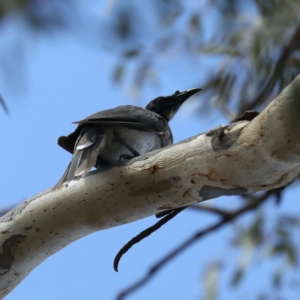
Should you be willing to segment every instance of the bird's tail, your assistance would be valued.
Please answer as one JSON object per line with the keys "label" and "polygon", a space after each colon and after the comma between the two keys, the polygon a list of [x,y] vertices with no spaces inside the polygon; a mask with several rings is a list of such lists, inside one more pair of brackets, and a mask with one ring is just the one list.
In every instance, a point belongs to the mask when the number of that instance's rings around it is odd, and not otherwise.
{"label": "bird's tail", "polygon": [[63,175],[57,183],[53,188],[54,189],[59,189],[63,184],[67,182],[67,179],[69,171],[71,165],[71,161],[68,166]]}
{"label": "bird's tail", "polygon": [[103,142],[104,135],[98,135],[97,130],[90,129],[82,132],[77,140],[74,148],[72,160],[61,178],[58,182],[54,187],[55,190],[59,188],[66,183],[71,181],[79,177],[84,177],[92,168],[96,163],[98,154],[101,147],[104,141]]}

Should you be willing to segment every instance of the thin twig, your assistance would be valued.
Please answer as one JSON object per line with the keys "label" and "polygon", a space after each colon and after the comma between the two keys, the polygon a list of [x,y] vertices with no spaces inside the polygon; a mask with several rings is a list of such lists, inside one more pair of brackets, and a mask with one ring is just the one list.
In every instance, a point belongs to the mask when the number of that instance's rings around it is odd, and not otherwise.
{"label": "thin twig", "polygon": [[229,213],[225,216],[223,216],[221,220],[214,224],[198,232],[189,238],[179,246],[173,250],[150,268],[146,275],[129,287],[124,290],[117,296],[116,300],[120,300],[124,299],[130,294],[140,288],[144,285],[164,266],[180,253],[186,249],[191,245],[197,241],[197,240],[214,231],[245,213],[256,208],[264,202],[272,193],[272,191],[267,191],[266,193],[258,197],[246,205],[238,209],[231,213]]}
{"label": "thin twig", "polygon": [[2,96],[0,94],[0,104],[7,115],[9,115],[9,110]]}
{"label": "thin twig", "polygon": [[114,268],[115,271],[118,272],[118,265],[121,258],[131,247],[150,235],[161,227],[166,223],[173,218],[179,213],[187,207],[181,207],[183,208],[179,208],[175,209],[152,226],[141,232],[124,245],[119,251],[115,257],[113,264]]}
{"label": "thin twig", "polygon": [[198,204],[199,205],[195,204],[197,205],[193,205],[189,206],[189,209],[193,209],[193,210],[209,212],[215,214],[219,215],[221,217],[226,217],[227,215],[231,215],[231,212],[226,210],[221,209],[216,207]]}

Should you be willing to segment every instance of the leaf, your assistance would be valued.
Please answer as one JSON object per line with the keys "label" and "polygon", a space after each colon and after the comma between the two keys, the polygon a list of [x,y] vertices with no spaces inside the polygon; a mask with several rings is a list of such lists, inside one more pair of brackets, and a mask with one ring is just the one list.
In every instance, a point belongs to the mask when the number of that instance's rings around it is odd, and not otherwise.
{"label": "leaf", "polygon": [[198,14],[192,14],[190,18],[189,23],[191,30],[198,32],[200,27],[201,22],[200,21],[200,15]]}
{"label": "leaf", "polygon": [[273,273],[272,280],[273,286],[276,288],[280,288],[282,284],[282,281],[283,269],[281,268],[277,270]]}
{"label": "leaf", "polygon": [[237,242],[239,244],[246,247],[254,247],[261,243],[263,239],[263,234],[264,216],[261,214],[257,214],[257,216],[246,230],[242,230],[238,237]]}
{"label": "leaf", "polygon": [[289,262],[291,265],[296,266],[297,264],[297,256],[296,252],[297,253],[295,248],[291,245],[287,245],[286,247],[286,251]]}
{"label": "leaf", "polygon": [[227,55],[231,57],[239,57],[241,56],[241,52],[238,50],[228,46],[219,44],[209,44],[211,45],[203,46],[199,47],[199,52],[202,54],[214,54],[223,55]]}
{"label": "leaf", "polygon": [[139,50],[135,49],[132,49],[128,51],[123,54],[123,56],[127,58],[131,58],[135,57],[139,54]]}
{"label": "leaf", "polygon": [[204,299],[209,300],[215,300],[218,298],[217,295],[219,283],[220,269],[220,264],[218,263],[212,263],[207,269],[205,273],[204,284],[205,286],[206,298]]}
{"label": "leaf", "polygon": [[239,284],[244,274],[244,269],[242,268],[238,268],[235,272],[232,278],[231,283],[232,286],[235,287]]}
{"label": "leaf", "polygon": [[125,71],[125,69],[123,65],[120,64],[114,69],[113,73],[113,77],[112,79],[114,83],[120,84],[123,79]]}

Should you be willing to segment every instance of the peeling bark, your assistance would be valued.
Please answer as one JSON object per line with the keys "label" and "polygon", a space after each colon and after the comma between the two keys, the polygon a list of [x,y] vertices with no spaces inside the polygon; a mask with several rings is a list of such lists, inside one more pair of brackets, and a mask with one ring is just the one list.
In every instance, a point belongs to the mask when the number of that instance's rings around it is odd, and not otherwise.
{"label": "peeling bark", "polygon": [[2,246],[2,253],[0,253],[0,274],[3,274],[9,270],[12,266],[14,262],[14,258],[13,251],[14,247],[25,239],[26,235],[16,234],[11,236],[5,240]]}
{"label": "peeling bark", "polygon": [[58,190],[48,190],[20,204],[0,219],[1,244],[4,250],[0,256],[0,268],[5,271],[0,274],[0,297],[4,297],[37,266],[50,256],[74,241],[93,232],[127,223],[170,209],[221,196],[238,195],[283,187],[295,179],[300,172],[300,77],[298,76],[263,112],[237,121],[226,126],[222,126],[169,147],[140,156],[121,166],[92,172],[86,177],[72,182]]}

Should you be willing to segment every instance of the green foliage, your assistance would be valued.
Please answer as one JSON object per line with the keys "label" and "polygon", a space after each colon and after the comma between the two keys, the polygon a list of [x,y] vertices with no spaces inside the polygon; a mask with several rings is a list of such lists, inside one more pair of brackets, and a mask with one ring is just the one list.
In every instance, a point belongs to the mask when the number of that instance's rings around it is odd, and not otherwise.
{"label": "green foliage", "polygon": [[[217,0],[200,1],[192,5],[182,0],[141,2],[135,1],[129,3],[108,1],[109,11],[109,17],[107,21],[95,18],[90,12],[88,3],[78,0],[70,0],[41,2],[34,0],[19,0],[9,1],[5,0],[0,3],[0,19],[15,11],[22,12],[26,18],[28,26],[35,29],[48,31],[61,29],[78,30],[76,23],[80,20],[81,25],[92,23],[97,26],[106,28],[107,33],[113,41],[111,47],[121,52],[125,62],[117,66],[111,75],[115,83],[122,84],[130,72],[125,71],[133,63],[138,76],[133,76],[132,85],[136,91],[140,90],[144,84],[152,83],[148,72],[141,72],[145,67],[153,64],[170,53],[176,53],[175,58],[181,55],[191,54],[191,58],[196,61],[202,60],[201,67],[203,73],[200,85],[205,88],[204,92],[215,106],[232,110],[232,115],[242,114],[246,109],[254,109],[263,105],[278,93],[300,71],[299,60],[296,53],[300,46],[292,43],[291,38],[298,26],[298,17],[300,9],[300,1],[280,0],[250,0],[246,1],[238,0],[233,1]],[[152,68],[150,73],[159,80],[159,72]],[[108,37],[99,34],[100,41]],[[156,34],[149,34],[150,27]],[[299,35],[294,41],[300,41]],[[211,58],[214,59],[212,68]]]}

